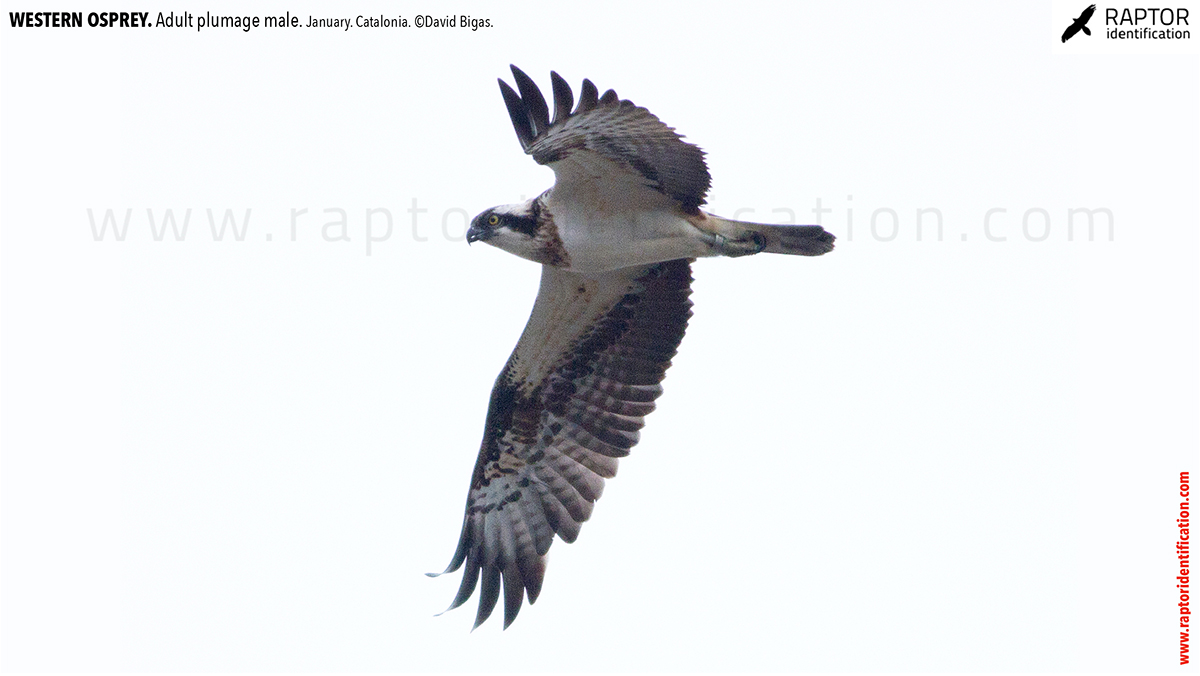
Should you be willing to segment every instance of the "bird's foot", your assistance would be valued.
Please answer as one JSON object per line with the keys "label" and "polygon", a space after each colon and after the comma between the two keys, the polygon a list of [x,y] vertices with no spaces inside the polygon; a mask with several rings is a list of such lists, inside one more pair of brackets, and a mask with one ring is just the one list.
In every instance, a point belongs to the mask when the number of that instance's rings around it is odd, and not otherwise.
{"label": "bird's foot", "polygon": [[731,257],[737,257],[757,254],[764,250],[767,245],[766,237],[760,233],[754,231],[746,230],[738,238],[731,238],[718,233],[706,233],[705,241],[720,255]]}

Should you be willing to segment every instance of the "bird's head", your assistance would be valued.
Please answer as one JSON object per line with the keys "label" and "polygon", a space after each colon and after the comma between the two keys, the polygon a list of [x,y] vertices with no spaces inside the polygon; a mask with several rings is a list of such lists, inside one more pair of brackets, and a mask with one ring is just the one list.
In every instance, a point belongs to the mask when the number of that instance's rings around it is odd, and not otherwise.
{"label": "bird's head", "polygon": [[482,241],[519,256],[533,260],[538,260],[537,253],[541,247],[538,236],[541,225],[540,211],[536,200],[530,200],[525,203],[499,206],[485,210],[473,219],[467,232],[466,237],[468,243]]}

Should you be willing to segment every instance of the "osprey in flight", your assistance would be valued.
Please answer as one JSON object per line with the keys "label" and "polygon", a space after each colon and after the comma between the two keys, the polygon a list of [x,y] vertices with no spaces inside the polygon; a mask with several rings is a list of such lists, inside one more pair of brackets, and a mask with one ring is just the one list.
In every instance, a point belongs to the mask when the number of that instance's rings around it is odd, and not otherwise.
{"label": "osprey in flight", "polygon": [[555,172],[555,186],[525,203],[493,207],[474,217],[467,233],[468,242],[482,241],[543,265],[539,292],[526,328],[493,388],[480,451],[472,475],[460,539],[446,574],[466,565],[461,585],[449,609],[465,604],[483,580],[475,628],[490,616],[504,587],[505,628],[515,619],[525,596],[533,604],[541,590],[547,552],[556,535],[573,543],[618,463],[638,441],[638,432],[662,391],[661,382],[683,336],[690,314],[691,259],[712,256],[742,256],[766,252],[816,256],[832,251],[834,237],[817,225],[766,225],[727,220],[700,210],[711,181],[702,152],[645,109],[583,81],[577,106],[568,83],[552,71],[553,117],[537,85],[514,65],[515,91],[501,79],[500,89],[524,152]]}

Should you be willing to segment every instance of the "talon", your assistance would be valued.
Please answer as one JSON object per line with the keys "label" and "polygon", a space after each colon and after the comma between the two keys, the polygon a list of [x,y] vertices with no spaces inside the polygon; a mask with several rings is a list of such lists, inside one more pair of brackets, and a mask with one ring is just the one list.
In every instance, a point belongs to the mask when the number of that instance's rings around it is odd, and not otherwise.
{"label": "talon", "polygon": [[761,233],[752,231],[751,236],[756,246],[756,250],[752,253],[759,253],[766,249],[767,245],[766,237]]}
{"label": "talon", "polygon": [[737,257],[758,254],[767,248],[767,239],[763,234],[753,231],[747,231],[737,239],[733,239],[718,233],[703,233],[704,241],[721,255],[729,257]]}

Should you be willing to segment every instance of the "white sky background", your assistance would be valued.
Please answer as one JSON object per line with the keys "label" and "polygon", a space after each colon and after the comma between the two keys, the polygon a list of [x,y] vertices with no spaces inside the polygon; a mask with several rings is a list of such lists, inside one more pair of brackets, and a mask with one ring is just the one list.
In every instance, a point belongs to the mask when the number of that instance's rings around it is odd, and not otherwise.
{"label": "white sky background", "polygon": [[[660,8],[647,3],[586,12],[557,3],[499,10],[478,4],[349,3],[330,10],[295,2],[255,6],[256,15],[468,14],[493,20],[492,30],[15,30],[2,7],[3,637],[6,670],[1013,670],[1177,670],[1175,525],[1179,471],[1198,469],[1198,65],[1196,56],[1052,56],[1047,4],[944,3]],[[695,315],[656,412],[574,545],[555,544],[541,599],[503,633],[500,613],[471,635],[476,602],[441,617],[460,576],[426,579],[453,553],[491,386],[529,314],[539,273],[536,265],[461,239],[466,213],[538,194],[554,177],[522,154],[495,83],[513,62],[548,91],[551,68],[577,88],[583,76],[648,108],[707,151],[715,213],[812,222],[818,198],[839,248],[821,259],[760,256],[695,264]],[[1067,210],[1109,208],[1116,235],[1068,240]],[[245,241],[213,242],[205,210],[252,210]],[[153,241],[145,210],[193,210],[185,241]],[[94,241],[86,213],[133,209],[126,241]],[[390,209],[394,232],[366,255],[366,209]],[[324,209],[345,209],[351,243],[322,241]],[[1021,230],[1028,209],[1048,213],[1049,235],[1038,243]],[[236,13],[238,4],[172,4],[178,11]],[[918,242],[915,212],[940,209],[944,235],[929,220]],[[290,209],[308,208],[290,242]],[[1043,214],[1030,212],[1029,233],[1042,235]]]}

